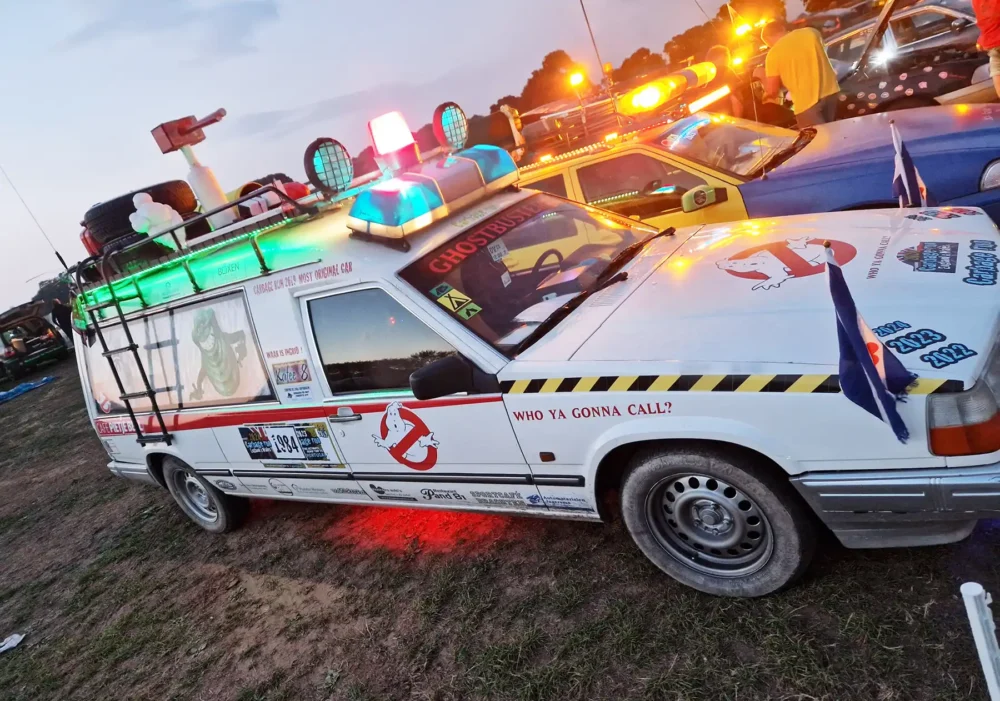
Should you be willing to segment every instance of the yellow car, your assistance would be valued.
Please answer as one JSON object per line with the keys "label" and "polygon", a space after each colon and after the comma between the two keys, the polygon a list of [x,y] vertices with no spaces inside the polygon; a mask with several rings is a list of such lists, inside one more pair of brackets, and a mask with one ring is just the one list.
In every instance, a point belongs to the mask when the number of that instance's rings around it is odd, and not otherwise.
{"label": "yellow car", "polygon": [[621,137],[611,134],[603,142],[554,157],[542,155],[540,162],[521,167],[521,185],[606,209],[662,228],[715,223],[747,219],[748,213],[738,186],[744,183],[775,155],[789,148],[796,139],[796,132],[719,115],[700,113],[675,123],[648,129]]}

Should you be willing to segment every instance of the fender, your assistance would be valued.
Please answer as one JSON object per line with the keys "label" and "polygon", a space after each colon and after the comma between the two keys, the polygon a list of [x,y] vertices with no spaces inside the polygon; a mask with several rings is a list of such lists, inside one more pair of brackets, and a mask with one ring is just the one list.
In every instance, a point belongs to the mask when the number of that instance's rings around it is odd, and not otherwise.
{"label": "fender", "polygon": [[628,444],[656,440],[709,440],[727,443],[750,449],[771,459],[786,473],[790,476],[804,471],[798,463],[789,459],[787,447],[782,444],[777,436],[763,433],[760,429],[745,423],[729,419],[693,416],[689,417],[672,417],[668,423],[659,418],[635,420],[617,424],[600,435],[587,453],[583,467],[589,486],[596,487],[597,470],[602,460],[614,449]]}

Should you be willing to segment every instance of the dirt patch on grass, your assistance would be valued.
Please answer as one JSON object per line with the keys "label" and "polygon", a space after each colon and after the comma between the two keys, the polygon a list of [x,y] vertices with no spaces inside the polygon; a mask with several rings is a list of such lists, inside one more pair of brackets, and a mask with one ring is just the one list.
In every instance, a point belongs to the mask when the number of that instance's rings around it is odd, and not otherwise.
{"label": "dirt patch on grass", "polygon": [[985,522],[969,540],[954,547],[853,553],[826,539],[804,583],[787,593],[754,602],[703,597],[663,576],[638,553],[622,527],[396,509],[255,502],[245,529],[216,538],[188,523],[163,490],[123,482],[109,475],[103,449],[87,423],[75,367],[67,363],[50,370],[59,381],[0,406],[0,635],[28,633],[19,649],[0,656],[0,689],[6,699],[234,699],[240,701],[334,699],[825,699],[986,699],[957,586],[970,579],[1000,591],[998,526]]}

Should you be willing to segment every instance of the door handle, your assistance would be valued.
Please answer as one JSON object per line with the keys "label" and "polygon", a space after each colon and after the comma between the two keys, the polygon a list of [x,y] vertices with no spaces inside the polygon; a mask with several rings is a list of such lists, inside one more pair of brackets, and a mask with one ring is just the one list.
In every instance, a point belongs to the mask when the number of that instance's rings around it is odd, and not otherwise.
{"label": "door handle", "polygon": [[358,421],[362,419],[362,415],[354,412],[353,410],[348,407],[339,407],[336,415],[330,416],[328,418],[329,422],[342,423],[354,421]]}

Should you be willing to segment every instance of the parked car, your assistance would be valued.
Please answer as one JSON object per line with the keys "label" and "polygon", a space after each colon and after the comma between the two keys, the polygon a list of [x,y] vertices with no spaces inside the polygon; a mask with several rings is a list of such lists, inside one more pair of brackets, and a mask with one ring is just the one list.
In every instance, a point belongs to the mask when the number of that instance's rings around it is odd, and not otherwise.
{"label": "parked car", "polygon": [[827,52],[838,71],[841,89],[837,118],[940,104],[996,102],[997,96],[989,75],[988,56],[977,47],[979,31],[971,4],[966,0],[927,0],[899,10],[900,2],[889,1],[877,19],[854,27],[827,41]]}
{"label": "parked car", "polygon": [[69,354],[67,344],[58,330],[41,315],[45,305],[42,301],[18,306],[0,315],[0,349],[2,353],[1,363],[7,376],[16,380],[34,368],[48,362],[66,359]]}
{"label": "parked car", "polygon": [[[617,144],[602,143],[576,153],[521,168],[521,185],[639,218],[660,228],[784,215],[898,206],[892,192],[894,153],[888,114],[870,115],[797,131],[709,113],[699,113],[668,125],[648,129]],[[996,221],[1000,221],[1000,132],[994,120],[995,107],[988,105],[957,105],[908,110],[892,116],[928,186],[942,205],[982,207]]]}

